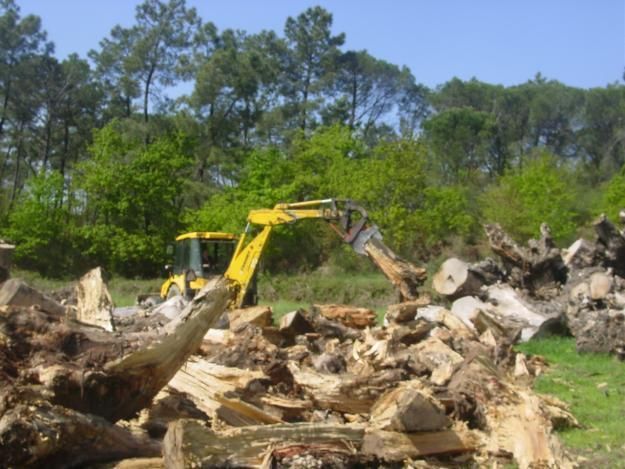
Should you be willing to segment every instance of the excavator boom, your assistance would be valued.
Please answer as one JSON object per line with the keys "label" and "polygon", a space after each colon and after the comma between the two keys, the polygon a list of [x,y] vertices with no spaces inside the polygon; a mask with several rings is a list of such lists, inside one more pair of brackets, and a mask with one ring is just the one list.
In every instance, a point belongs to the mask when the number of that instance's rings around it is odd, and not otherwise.
{"label": "excavator boom", "polygon": [[[243,304],[247,290],[255,274],[259,260],[266,245],[273,227],[277,225],[292,224],[305,219],[319,219],[327,221],[341,238],[348,243],[360,254],[365,255],[363,248],[364,243],[374,236],[381,239],[377,226],[369,224],[368,215],[364,209],[349,200],[329,199],[302,202],[277,204],[273,209],[262,209],[250,211],[247,220],[248,224],[238,243],[229,266],[224,275],[231,281],[236,291],[234,296],[233,305],[237,307]],[[260,232],[250,240],[252,226],[263,226]]]}

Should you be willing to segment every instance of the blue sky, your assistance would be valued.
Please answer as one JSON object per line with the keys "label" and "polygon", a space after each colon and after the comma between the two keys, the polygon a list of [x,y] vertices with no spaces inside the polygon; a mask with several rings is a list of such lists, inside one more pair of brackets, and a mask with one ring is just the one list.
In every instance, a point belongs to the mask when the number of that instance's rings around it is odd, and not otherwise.
{"label": "blue sky", "polygon": [[[367,50],[376,57],[411,69],[418,82],[434,87],[456,76],[463,79],[474,77],[486,82],[512,85],[525,82],[539,72],[548,78],[561,81],[569,85],[587,88],[605,85],[620,80],[625,68],[625,0],[516,0],[438,0],[317,0],[187,0],[187,5],[196,7],[202,19],[215,23],[219,29],[234,28],[254,33],[267,28],[281,33],[287,16],[295,16],[310,6],[321,5],[334,14],[334,33],[346,33],[345,49]],[[62,58],[73,51],[84,57],[88,50],[96,47],[115,24],[129,26],[133,24],[135,0],[16,0],[24,15],[32,13],[40,16],[51,40],[55,42],[57,56]]]}

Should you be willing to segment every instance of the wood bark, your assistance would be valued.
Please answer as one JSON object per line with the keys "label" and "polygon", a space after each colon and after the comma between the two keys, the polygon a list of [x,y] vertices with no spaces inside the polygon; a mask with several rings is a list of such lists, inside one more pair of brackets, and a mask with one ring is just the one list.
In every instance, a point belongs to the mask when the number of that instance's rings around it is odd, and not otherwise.
{"label": "wood bark", "polygon": [[604,260],[604,266],[613,268],[615,273],[622,277],[625,277],[625,237],[603,213],[593,224],[597,237],[597,246]]}
{"label": "wood bark", "polygon": [[0,286],[0,305],[9,305],[19,307],[36,307],[41,309],[46,312],[59,317],[64,315],[66,311],[64,307],[48,296],[43,294],[29,286],[27,283],[19,279],[9,279]]}

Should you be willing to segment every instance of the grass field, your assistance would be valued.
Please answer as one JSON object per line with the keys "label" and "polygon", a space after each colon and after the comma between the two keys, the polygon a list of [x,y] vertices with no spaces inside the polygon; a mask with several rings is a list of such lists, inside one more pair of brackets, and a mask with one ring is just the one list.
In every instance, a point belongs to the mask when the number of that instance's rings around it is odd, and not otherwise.
{"label": "grass field", "polygon": [[612,357],[601,354],[578,354],[575,349],[575,342],[573,338],[553,337],[520,345],[516,348],[525,353],[540,355],[546,358],[550,366],[546,372],[535,381],[534,388],[537,392],[554,395],[570,405],[571,410],[583,428],[563,430],[560,434],[565,445],[575,453],[585,459],[581,467],[609,468],[625,466],[625,364]]}

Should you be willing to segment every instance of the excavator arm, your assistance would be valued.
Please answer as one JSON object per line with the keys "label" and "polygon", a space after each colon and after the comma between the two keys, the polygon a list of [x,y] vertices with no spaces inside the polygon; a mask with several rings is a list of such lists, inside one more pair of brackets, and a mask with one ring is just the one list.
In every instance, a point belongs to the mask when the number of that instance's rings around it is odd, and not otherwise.
{"label": "excavator arm", "polygon": [[[368,214],[363,208],[349,200],[325,199],[303,202],[278,204],[272,209],[265,209],[253,210],[249,212],[245,232],[241,235],[229,266],[224,275],[231,281],[235,291],[232,305],[236,307],[242,306],[246,294],[257,268],[258,263],[274,226],[288,224],[292,224],[305,219],[320,219],[328,222],[341,238],[348,243],[360,254],[365,255],[363,245],[373,237],[382,239],[376,226],[369,223]],[[252,238],[251,231],[253,226],[262,226],[261,231]]]}

